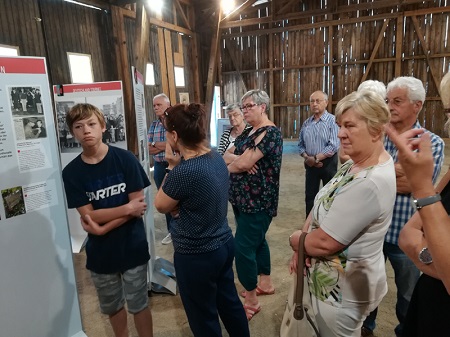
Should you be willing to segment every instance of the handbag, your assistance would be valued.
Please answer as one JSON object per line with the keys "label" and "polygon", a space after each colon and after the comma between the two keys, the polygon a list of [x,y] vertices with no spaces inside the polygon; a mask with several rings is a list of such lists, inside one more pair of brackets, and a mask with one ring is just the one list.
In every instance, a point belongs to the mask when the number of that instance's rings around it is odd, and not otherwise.
{"label": "handbag", "polygon": [[305,266],[304,241],[307,233],[302,233],[299,239],[298,256],[298,264],[297,273],[294,277],[291,287],[288,294],[287,302],[280,329],[280,337],[320,337],[320,335],[313,311],[310,291],[308,286],[305,286],[307,279],[303,272]]}

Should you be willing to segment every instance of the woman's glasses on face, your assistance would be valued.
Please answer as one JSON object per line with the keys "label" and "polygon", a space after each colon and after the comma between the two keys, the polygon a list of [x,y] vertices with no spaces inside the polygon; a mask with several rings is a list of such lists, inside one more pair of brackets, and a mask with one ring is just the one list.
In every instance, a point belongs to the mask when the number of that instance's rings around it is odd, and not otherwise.
{"label": "woman's glasses on face", "polygon": [[259,104],[254,103],[250,104],[251,103],[241,106],[241,109],[242,111],[251,109],[256,106],[261,105]]}

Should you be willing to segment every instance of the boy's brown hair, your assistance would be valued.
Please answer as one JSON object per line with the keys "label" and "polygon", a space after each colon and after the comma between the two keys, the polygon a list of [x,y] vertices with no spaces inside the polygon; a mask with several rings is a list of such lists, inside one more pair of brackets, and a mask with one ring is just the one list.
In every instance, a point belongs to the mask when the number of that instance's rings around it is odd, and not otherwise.
{"label": "boy's brown hair", "polygon": [[74,123],[80,120],[87,119],[95,115],[98,119],[102,127],[106,127],[105,119],[103,113],[95,106],[91,104],[87,103],[82,103],[74,105],[67,113],[66,116],[66,122],[69,129],[72,134],[74,133],[72,129]]}

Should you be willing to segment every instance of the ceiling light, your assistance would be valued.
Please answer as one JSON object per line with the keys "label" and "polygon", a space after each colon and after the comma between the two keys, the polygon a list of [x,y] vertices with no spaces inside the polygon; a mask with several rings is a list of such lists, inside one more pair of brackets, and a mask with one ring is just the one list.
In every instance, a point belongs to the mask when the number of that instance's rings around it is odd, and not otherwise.
{"label": "ceiling light", "polygon": [[221,3],[223,14],[226,15],[233,11],[235,7],[235,3],[234,0],[222,0]]}

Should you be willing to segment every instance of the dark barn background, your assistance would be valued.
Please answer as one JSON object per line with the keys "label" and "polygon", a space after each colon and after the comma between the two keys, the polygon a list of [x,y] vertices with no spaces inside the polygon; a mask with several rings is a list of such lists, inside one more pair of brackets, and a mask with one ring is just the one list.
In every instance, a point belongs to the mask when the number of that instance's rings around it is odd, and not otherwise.
{"label": "dark barn background", "polygon": [[[188,92],[190,100],[204,103],[211,110],[214,86],[220,86],[222,100],[227,103],[237,102],[248,89],[258,88],[266,90],[271,98],[270,116],[281,129],[285,138],[296,138],[302,123],[309,114],[309,94],[318,89],[329,92],[329,110],[333,111],[335,104],[347,94],[355,90],[363,80],[372,79],[388,82],[397,76],[411,75],[423,80],[427,90],[427,100],[419,117],[423,126],[442,136],[446,118],[443,113],[438,87],[440,80],[450,67],[450,4],[445,0],[418,1],[414,0],[351,0],[321,1],[315,0],[239,1],[234,12],[224,16],[217,0],[167,0],[161,16],[156,15],[145,2],[133,2],[125,0],[79,0],[101,9],[92,9],[61,0],[0,0],[0,45],[18,47],[21,56],[46,56],[51,85],[71,83],[67,52],[91,54],[94,82],[122,80],[124,84],[127,133],[130,150],[136,151],[136,136],[131,87],[131,64],[144,74],[146,62],[154,63],[155,85],[146,87],[146,108],[149,113],[148,121],[153,120],[152,97],[161,92],[167,93],[173,103],[179,102],[179,92]],[[185,71],[185,88],[175,87],[173,66],[183,66]]]}

